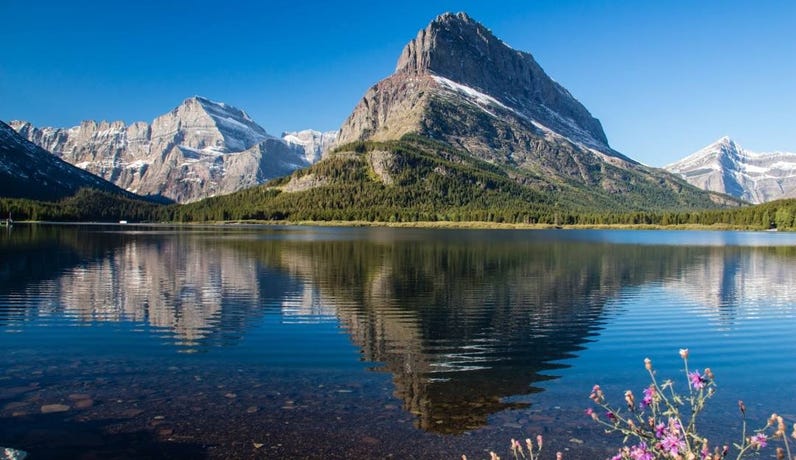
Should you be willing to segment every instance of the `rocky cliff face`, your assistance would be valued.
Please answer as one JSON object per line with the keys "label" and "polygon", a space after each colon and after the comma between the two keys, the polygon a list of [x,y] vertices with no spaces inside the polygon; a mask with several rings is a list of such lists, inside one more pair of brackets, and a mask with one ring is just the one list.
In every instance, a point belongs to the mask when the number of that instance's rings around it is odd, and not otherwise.
{"label": "rocky cliff face", "polygon": [[622,191],[621,169],[629,169],[657,177],[661,173],[644,167],[611,149],[599,121],[565,89],[548,76],[530,54],[512,49],[496,37],[486,28],[463,13],[446,13],[436,18],[405,47],[398,61],[394,74],[378,83],[368,91],[341,128],[337,144],[367,139],[380,140],[396,139],[406,134],[414,133],[445,141],[489,162],[521,168],[538,175],[600,186],[609,191]]}
{"label": "rocky cliff face", "polygon": [[706,190],[727,194],[755,204],[786,198],[796,198],[796,153],[781,152],[767,153],[748,152],[728,137],[724,137],[715,142],[679,161],[664,167],[669,171],[680,175],[691,184]]}
{"label": "rocky cliff face", "polygon": [[42,200],[55,200],[73,195],[81,188],[93,188],[116,194],[126,194],[123,190],[102,179],[53,156],[48,152],[24,138],[4,123],[0,122],[0,196],[5,197],[37,199]]}
{"label": "rocky cliff face", "polygon": [[463,13],[454,14],[446,13],[435,19],[405,47],[398,61],[395,73],[406,75],[436,75],[495,98],[498,102],[518,110],[552,129],[572,137],[588,137],[592,143],[607,147],[608,142],[601,125],[568,91],[549,77],[530,54],[513,49],[492,34],[490,30]]}
{"label": "rocky cliff face", "polygon": [[26,122],[12,121],[12,127],[27,139],[66,161],[101,177],[125,189],[138,194],[160,196],[179,202],[188,202],[253,186],[311,164],[303,145],[290,144],[269,134],[240,109],[200,97],[191,97],[168,113],[158,117],[150,124],[139,122],[128,125],[122,122],[104,122],[86,121],[73,128],[37,128]]}

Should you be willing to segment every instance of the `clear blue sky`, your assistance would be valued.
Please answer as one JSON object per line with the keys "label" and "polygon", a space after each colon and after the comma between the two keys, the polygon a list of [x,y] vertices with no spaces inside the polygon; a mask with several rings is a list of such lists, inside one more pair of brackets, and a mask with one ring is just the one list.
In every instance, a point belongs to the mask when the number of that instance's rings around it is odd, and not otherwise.
{"label": "clear blue sky", "polygon": [[594,1],[357,1],[195,1],[145,0],[130,2],[0,0],[2,56],[0,63],[0,120],[23,119],[41,126],[73,126],[85,119],[148,121],[178,105],[185,97],[200,95],[237,106],[273,134],[306,128],[336,130],[367,89],[392,71],[403,46],[435,16],[445,11],[465,11],[517,50],[529,51],[552,77],[572,92],[602,123],[613,148],[649,165],[663,166],[727,134],[752,151],[796,150],[796,0]]}

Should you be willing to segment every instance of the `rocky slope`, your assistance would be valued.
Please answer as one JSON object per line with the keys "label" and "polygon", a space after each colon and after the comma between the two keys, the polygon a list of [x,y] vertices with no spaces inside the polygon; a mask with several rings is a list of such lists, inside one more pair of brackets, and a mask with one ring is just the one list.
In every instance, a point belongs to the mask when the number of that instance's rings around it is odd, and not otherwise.
{"label": "rocky slope", "polygon": [[360,140],[384,140],[397,139],[411,133],[446,142],[492,164],[517,169],[517,181],[555,189],[562,183],[574,183],[613,194],[625,193],[641,184],[655,187],[666,194],[675,194],[688,185],[664,171],[644,166],[611,149],[600,122],[564,88],[549,77],[530,54],[512,49],[483,26],[463,13],[445,13],[435,19],[404,48],[393,74],[370,88],[340,129],[338,145]]}
{"label": "rocky slope", "polygon": [[56,200],[73,195],[82,188],[92,188],[129,197],[133,196],[110,183],[96,176],[55,157],[45,150],[23,138],[8,125],[0,121],[0,197],[9,198],[24,198],[40,200]]}
{"label": "rocky slope", "polygon": [[110,181],[122,188],[141,195],[160,196],[179,202],[189,202],[212,196],[229,193],[263,183],[269,179],[287,174],[298,168],[308,166],[324,149],[312,143],[312,136],[304,143],[290,143],[270,135],[244,112],[237,108],[200,97],[191,97],[168,113],[158,117],[150,124],[139,122],[128,125],[122,122],[104,122],[86,121],[73,128],[37,128],[26,122],[14,121],[11,126],[26,138],[64,160]]}
{"label": "rocky slope", "polygon": [[703,189],[730,195],[756,204],[784,198],[796,198],[796,153],[781,152],[765,153],[748,152],[728,137],[724,137],[681,160],[664,167],[668,171],[680,175],[691,184]]}

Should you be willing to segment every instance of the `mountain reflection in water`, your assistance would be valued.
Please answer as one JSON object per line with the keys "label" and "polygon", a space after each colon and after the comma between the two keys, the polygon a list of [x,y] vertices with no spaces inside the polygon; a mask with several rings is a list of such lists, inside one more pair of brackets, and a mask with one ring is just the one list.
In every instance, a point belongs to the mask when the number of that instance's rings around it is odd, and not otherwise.
{"label": "mountain reflection in water", "polygon": [[[440,433],[463,433],[488,425],[490,416],[505,410],[529,407],[542,382],[552,379],[600,333],[611,301],[623,290],[654,282],[673,292],[698,293],[699,314],[716,317],[723,327],[731,327],[741,303],[774,289],[793,296],[790,284],[796,263],[793,248],[764,248],[622,244],[567,239],[550,232],[485,232],[370,229],[210,229],[127,231],[74,227],[55,228],[19,225],[1,241],[0,278],[0,328],[12,329],[22,323],[53,321],[53,325],[112,322],[144,323],[180,352],[224,353],[224,349],[245,347],[244,337],[259,330],[264,317],[277,314],[283,326],[334,322],[344,330],[375,370],[391,374],[396,393],[422,430]],[[311,329],[303,339],[312,344]],[[265,356],[259,365],[270,366]]]}

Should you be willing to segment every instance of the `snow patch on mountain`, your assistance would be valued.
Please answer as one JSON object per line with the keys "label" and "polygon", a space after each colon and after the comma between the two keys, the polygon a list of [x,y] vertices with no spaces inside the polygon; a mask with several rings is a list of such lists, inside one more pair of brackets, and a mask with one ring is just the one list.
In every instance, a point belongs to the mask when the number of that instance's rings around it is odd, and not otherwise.
{"label": "snow patch on mountain", "polygon": [[458,83],[447,78],[436,75],[432,75],[432,78],[438,83],[464,96],[469,100],[485,110],[491,104],[507,110],[514,111],[504,104],[500,102],[495,98],[468,86]]}
{"label": "snow patch on mountain", "polygon": [[433,80],[446,89],[452,91],[472,103],[491,116],[498,118],[501,117],[493,111],[497,108],[508,111],[528,121],[548,138],[561,142],[570,142],[590,152],[605,161],[615,164],[621,163],[623,159],[617,158],[616,153],[608,154],[603,150],[611,151],[605,144],[596,140],[588,133],[571,120],[561,116],[548,108],[544,107],[559,124],[567,127],[567,130],[555,130],[535,119],[530,115],[503,103],[494,97],[470,87],[438,75],[432,75]]}

